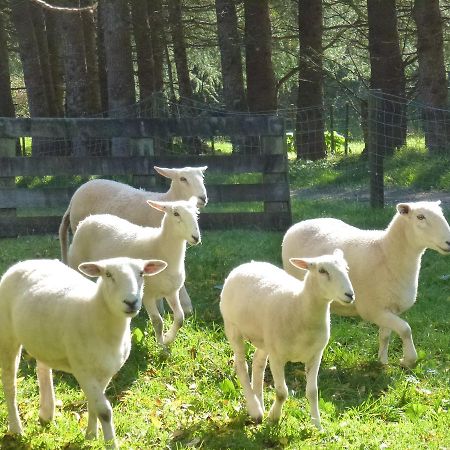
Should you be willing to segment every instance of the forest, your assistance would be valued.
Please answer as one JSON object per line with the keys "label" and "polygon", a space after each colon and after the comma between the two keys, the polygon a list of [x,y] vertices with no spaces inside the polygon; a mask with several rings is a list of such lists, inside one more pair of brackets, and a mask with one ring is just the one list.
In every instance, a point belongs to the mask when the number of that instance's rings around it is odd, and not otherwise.
{"label": "forest", "polygon": [[[326,157],[325,133],[331,107],[337,122],[343,121],[346,109],[352,133],[362,136],[367,118],[367,99],[369,88],[383,91],[389,148],[399,148],[405,141],[408,104],[413,101],[420,105],[427,147],[431,153],[446,152],[448,130],[446,109],[448,105],[447,71],[449,2],[436,0],[134,0],[81,0],[68,2],[59,0],[0,0],[0,117],[177,117],[225,114],[277,114],[287,118],[292,125],[297,158],[315,160]],[[192,145],[197,154],[203,147]],[[40,155],[37,145],[32,156]]]}

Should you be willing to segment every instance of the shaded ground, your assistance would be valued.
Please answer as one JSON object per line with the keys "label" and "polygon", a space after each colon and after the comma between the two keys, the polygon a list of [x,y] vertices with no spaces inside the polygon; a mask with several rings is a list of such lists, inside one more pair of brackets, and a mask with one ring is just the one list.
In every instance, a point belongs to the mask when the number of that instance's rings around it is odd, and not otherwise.
{"label": "shaded ground", "polygon": [[[352,188],[346,187],[333,186],[324,188],[310,188],[298,189],[291,191],[291,196],[300,199],[305,198],[309,200],[334,199],[362,202],[370,202],[370,194],[368,188],[356,187]],[[444,207],[450,207],[450,192],[440,191],[419,191],[408,188],[386,188],[384,193],[386,204],[395,204],[400,202],[419,201],[432,201],[441,200]]]}

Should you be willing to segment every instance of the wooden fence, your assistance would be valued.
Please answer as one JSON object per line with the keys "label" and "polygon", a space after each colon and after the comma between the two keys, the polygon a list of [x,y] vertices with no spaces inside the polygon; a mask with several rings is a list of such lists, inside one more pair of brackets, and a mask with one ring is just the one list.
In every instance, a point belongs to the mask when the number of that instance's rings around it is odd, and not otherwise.
{"label": "wooden fence", "polygon": [[[267,229],[284,230],[291,224],[290,195],[287,174],[284,121],[278,117],[242,116],[206,117],[195,119],[121,119],[43,118],[21,119],[0,118],[0,237],[57,232],[62,214],[50,215],[46,212],[51,208],[65,209],[75,188],[21,188],[16,186],[15,176],[75,176],[108,176],[133,175],[137,178],[154,174],[153,166],[175,167],[208,165],[207,174],[229,174],[260,173],[262,182],[251,184],[207,184],[210,205],[231,202],[263,202],[263,209],[258,212],[245,211],[208,213],[208,207],[200,214],[200,225],[202,229],[256,227]],[[208,138],[215,136],[258,136],[262,151],[260,155],[147,156],[76,157],[56,156],[15,157],[17,139],[25,136],[36,138],[118,138],[141,139],[156,137],[195,136]],[[23,215],[29,208],[39,211],[37,215]]]}

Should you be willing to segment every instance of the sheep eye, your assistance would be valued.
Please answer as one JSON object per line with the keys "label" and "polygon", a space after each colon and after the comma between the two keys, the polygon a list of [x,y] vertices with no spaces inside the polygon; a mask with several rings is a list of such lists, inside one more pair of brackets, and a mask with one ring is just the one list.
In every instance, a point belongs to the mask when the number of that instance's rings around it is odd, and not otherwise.
{"label": "sheep eye", "polygon": [[187,179],[184,177],[180,177],[180,181],[183,182],[187,182]]}
{"label": "sheep eye", "polygon": [[179,217],[180,215],[176,210],[174,213],[174,216]]}
{"label": "sheep eye", "polygon": [[317,271],[322,274],[327,274],[328,272],[323,268],[321,268]]}
{"label": "sheep eye", "polygon": [[109,278],[113,277],[112,276],[112,274],[108,271],[106,271],[105,276]]}
{"label": "sheep eye", "polygon": [[424,220],[425,218],[426,217],[422,214],[418,214],[420,215],[417,215],[417,219],[420,220]]}
{"label": "sheep eye", "polygon": [[144,273],[144,271],[140,271],[139,275],[141,276],[139,277],[143,277]]}

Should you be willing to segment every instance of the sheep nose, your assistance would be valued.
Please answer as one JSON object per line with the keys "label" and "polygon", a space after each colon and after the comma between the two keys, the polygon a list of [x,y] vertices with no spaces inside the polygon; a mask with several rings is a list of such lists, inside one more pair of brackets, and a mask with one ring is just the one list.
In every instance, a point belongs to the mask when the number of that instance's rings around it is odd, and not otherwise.
{"label": "sheep nose", "polygon": [[208,201],[207,197],[205,196],[199,196],[198,198],[200,201],[198,206],[206,206],[206,205]]}
{"label": "sheep nose", "polygon": [[130,311],[135,311],[139,309],[138,304],[139,306],[139,299],[137,298],[133,298],[135,299],[125,299],[123,302],[129,307]]}
{"label": "sheep nose", "polygon": [[194,241],[194,244],[198,244],[200,240],[200,237],[193,235],[191,236],[193,241]]}
{"label": "sheep nose", "polygon": [[349,298],[350,301],[353,301],[354,299],[354,294],[352,293],[345,293],[345,296]]}

